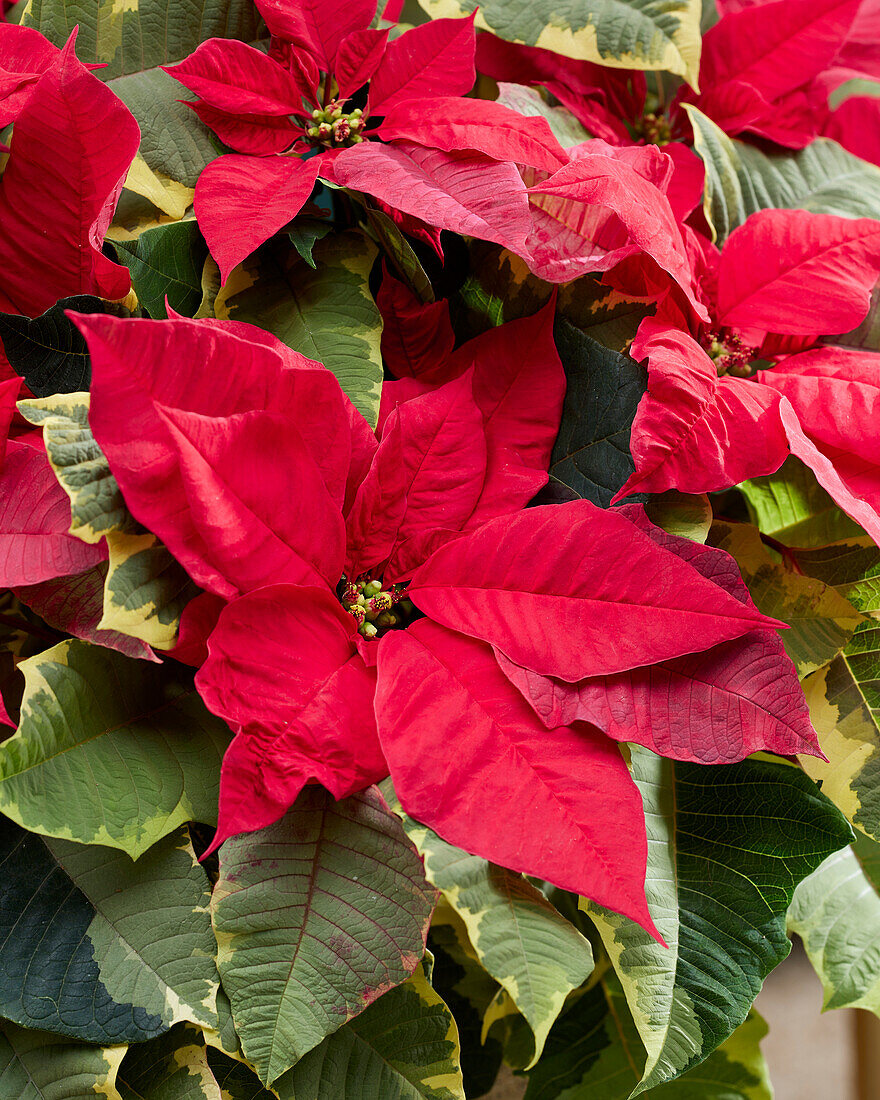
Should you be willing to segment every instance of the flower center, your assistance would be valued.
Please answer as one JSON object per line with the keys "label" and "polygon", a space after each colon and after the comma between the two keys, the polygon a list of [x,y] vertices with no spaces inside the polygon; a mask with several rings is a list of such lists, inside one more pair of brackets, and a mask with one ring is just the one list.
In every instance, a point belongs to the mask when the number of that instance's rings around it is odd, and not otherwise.
{"label": "flower center", "polygon": [[703,346],[709,356],[714,362],[719,377],[728,374],[738,377],[749,377],[755,372],[751,362],[757,354],[757,348],[746,345],[741,336],[727,329],[709,330],[702,339]]}
{"label": "flower center", "polygon": [[365,638],[374,638],[395,627],[403,628],[414,609],[412,603],[405,596],[406,583],[395,584],[385,591],[382,580],[365,578],[352,581],[343,576],[339,589],[339,596],[342,607],[358,622],[358,633]]}
{"label": "flower center", "polygon": [[635,125],[636,132],[644,138],[646,142],[660,146],[671,143],[672,137],[671,128],[665,115],[651,112],[644,115]]}
{"label": "flower center", "polygon": [[340,101],[332,100],[326,107],[315,109],[312,113],[313,122],[308,127],[306,133],[308,139],[313,145],[324,148],[337,148],[348,147],[362,142],[366,139],[360,134],[365,125],[362,109],[357,108],[348,113],[344,113]]}

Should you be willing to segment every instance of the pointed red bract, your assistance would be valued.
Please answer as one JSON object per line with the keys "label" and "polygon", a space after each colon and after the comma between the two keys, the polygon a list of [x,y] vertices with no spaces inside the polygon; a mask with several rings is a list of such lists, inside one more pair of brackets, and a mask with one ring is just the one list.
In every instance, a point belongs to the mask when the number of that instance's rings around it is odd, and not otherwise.
{"label": "pointed red bract", "polygon": [[354,649],[355,623],[329,590],[292,585],[274,585],[233,601],[222,613],[209,641],[210,656],[196,676],[197,687],[208,707],[239,732],[223,761],[218,829],[212,848],[234,833],[262,828],[281,817],[308,781],[319,781],[338,799],[365,788],[388,773],[377,738],[372,704],[375,678]]}
{"label": "pointed red bract", "polygon": [[75,56],[73,35],[56,62],[40,79],[15,125],[14,148],[0,183],[0,310],[37,316],[63,297],[87,292],[112,300],[124,297],[131,286],[128,268],[115,264],[102,254],[101,246],[130,164],[137,151],[141,134],[132,115],[108,87],[88,72]]}
{"label": "pointed red bract", "polygon": [[385,141],[406,140],[446,151],[469,149],[480,152],[496,160],[528,165],[552,173],[568,163],[568,158],[545,119],[538,117],[527,118],[495,102],[448,96],[442,96],[428,100],[416,99],[400,103],[389,109],[378,133]]}
{"label": "pointed red bract", "polygon": [[43,73],[57,62],[60,51],[35,29],[0,22],[0,128],[14,121],[33,93],[35,84]]}
{"label": "pointed red bract", "polygon": [[287,116],[248,115],[226,112],[201,101],[187,104],[207,126],[211,128],[224,144],[241,153],[257,156],[267,156],[285,151],[301,134],[301,128],[296,127]]}
{"label": "pointed red bract", "polygon": [[447,841],[510,869],[539,877],[630,917],[657,936],[643,895],[647,849],[641,800],[617,748],[591,727],[545,729],[500,672],[488,646],[422,620],[405,632],[390,635],[380,646],[376,708],[380,737],[398,797],[407,813],[436,831]]}
{"label": "pointed red bract", "polygon": [[366,28],[359,30],[355,30],[342,41],[337,54],[334,73],[338,88],[338,98],[345,100],[352,95],[373,76],[384,55],[389,31]]}
{"label": "pointed red bract", "polygon": [[414,576],[407,594],[419,609],[442,625],[488,642],[519,665],[572,682],[594,675],[605,675],[698,651],[740,636],[755,628],[776,628],[780,624],[743,605],[711,583],[695,576],[692,568],[658,546],[622,516],[599,508],[585,500],[556,506],[541,507],[489,521],[478,530],[437,550]]}
{"label": "pointed red bract", "polygon": [[636,470],[612,500],[640,491],[660,493],[673,487],[689,493],[717,491],[780,468],[790,450],[778,413],[778,401],[749,380],[718,376],[714,362],[689,334],[666,327],[664,323],[648,317],[642,324],[630,351],[635,358],[648,361],[648,389],[640,402],[632,428],[630,447]]}
{"label": "pointed red bract", "polygon": [[[289,350],[284,359],[270,345],[276,339],[247,326],[221,322],[124,320],[98,315],[75,318],[89,343],[92,362],[90,423],[133,515],[159,536],[200,585],[226,598],[266,580],[265,570],[275,566],[250,551],[237,561],[234,546],[240,532],[226,527],[230,512],[220,521],[210,516],[212,502],[203,494],[210,481],[203,454],[228,442],[231,428],[221,420],[249,413],[266,414],[272,435],[283,436],[289,424],[290,443],[275,439],[270,446],[298,455],[296,468],[272,476],[296,479],[301,459],[304,480],[314,464],[336,509],[342,506],[351,459],[351,433],[345,418],[345,402],[333,374]],[[253,462],[271,465],[276,455],[265,441],[260,442],[256,418],[246,428],[257,435],[250,455],[238,456],[242,469],[236,471],[234,453],[222,460],[232,482],[254,471]],[[329,562],[338,549],[325,557],[321,548],[331,529],[316,531],[309,525],[305,531],[289,530],[290,540],[314,536],[314,545],[303,553],[321,569],[333,571]],[[203,433],[203,449],[196,454],[179,439],[182,418],[196,431],[197,418],[216,418],[216,440],[209,425]],[[271,498],[280,532],[296,510],[284,494]],[[321,503],[323,489],[314,485],[311,500],[318,516],[333,516]],[[250,486],[270,509],[269,483]],[[240,501],[229,500],[228,507],[238,509]],[[302,490],[290,488],[293,499]],[[254,340],[241,338],[252,331]]]}
{"label": "pointed red bract", "polygon": [[0,478],[0,587],[7,588],[38,583],[62,576],[84,572],[108,557],[105,544],[88,544],[69,533],[71,518],[69,498],[61,487],[43,451],[9,440],[6,444],[6,458]]}
{"label": "pointed red bract", "polygon": [[276,116],[285,116],[297,111],[302,112],[302,97],[305,89],[300,88],[291,73],[259,50],[241,41],[225,39],[209,39],[198,46],[194,53],[175,65],[161,68],[211,106],[227,112]]}
{"label": "pointed red bract", "polygon": [[743,330],[798,335],[846,332],[856,327],[868,311],[871,291],[880,273],[880,220],[845,218],[796,210],[764,210],[757,212],[731,234],[723,247],[718,275],[717,323]]}
{"label": "pointed red bract", "polygon": [[384,573],[387,581],[401,581],[407,578],[441,541],[445,541],[463,528],[480,497],[486,475],[487,449],[482,427],[482,414],[472,395],[473,375],[471,371],[458,379],[404,404],[390,416],[371,468],[363,482],[348,518],[348,551],[346,573],[355,577],[365,572]]}
{"label": "pointed red bract", "polygon": [[386,146],[364,143],[342,151],[334,161],[334,174],[338,184],[374,195],[385,203],[442,229],[498,243],[522,254],[526,251],[526,238],[529,231],[529,212],[525,187],[514,165],[499,163],[481,154],[467,151],[447,153],[406,142],[398,142]]}
{"label": "pointed red bract", "polygon": [[[418,378],[424,375],[430,381],[454,349],[455,337],[450,320],[448,302],[444,299],[426,304],[419,301],[409,288],[389,272],[386,265],[376,301],[383,318],[381,345],[383,360],[388,370],[397,378]],[[441,374],[437,381],[442,382],[449,379]]]}
{"label": "pointed red bract", "polygon": [[409,30],[388,44],[382,62],[372,77],[368,101],[370,114],[384,115],[394,106],[407,100],[439,96],[462,96],[471,89],[475,80],[475,34],[473,25],[475,16],[464,19],[436,19]]}
{"label": "pointed red bract", "polygon": [[[821,755],[796,671],[778,635],[761,629],[705,651],[643,668],[572,684],[541,676],[498,656],[501,671],[517,686],[548,728],[584,720],[595,724],[615,740],[638,743],[659,754],[676,759],[710,764],[734,762],[762,749],[784,755],[803,753]],[[626,506],[622,512],[654,541],[691,564],[697,572],[748,606],[754,607],[734,560],[726,552],[667,534],[649,523],[641,506]]]}
{"label": "pointed red bract", "polygon": [[320,169],[319,157],[304,161],[294,157],[261,158],[230,154],[211,162],[200,174],[196,189],[194,207],[199,226],[218,265],[224,282],[228,279],[231,270],[295,216],[309,198]]}
{"label": "pointed red bract", "polygon": [[376,11],[376,0],[254,0],[272,34],[308,51],[324,72],[332,72],[340,43],[351,32],[368,27]]}

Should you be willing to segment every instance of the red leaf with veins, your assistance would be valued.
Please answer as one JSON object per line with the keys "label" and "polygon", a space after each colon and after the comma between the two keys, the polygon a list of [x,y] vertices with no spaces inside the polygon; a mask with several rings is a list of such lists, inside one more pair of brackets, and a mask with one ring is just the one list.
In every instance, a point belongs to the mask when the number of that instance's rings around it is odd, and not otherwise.
{"label": "red leaf with veins", "polygon": [[35,29],[0,22],[0,128],[14,121],[33,93],[35,84],[41,75],[57,61],[60,51]]}
{"label": "red leaf with veins", "polygon": [[[341,575],[344,552],[344,528],[341,512],[329,495],[319,469],[290,416],[257,410],[220,418],[156,405],[155,410],[164,426],[173,459],[166,453],[162,461],[174,461],[190,514],[179,527],[165,526],[163,540],[196,582],[224,598],[280,581],[335,584]],[[180,533],[192,524],[198,528],[206,552],[182,544]],[[155,523],[147,521],[147,526],[158,533]],[[140,448],[133,441],[134,458]]]}
{"label": "red leaf with veins", "polygon": [[16,123],[14,146],[0,184],[0,310],[37,317],[62,297],[88,292],[111,300],[125,297],[130,287],[129,270],[108,260],[100,251],[121,187],[139,144],[139,129],[132,115],[108,87],[91,74],[75,57],[73,35],[55,64],[40,79]]}
{"label": "red leaf with veins", "polygon": [[297,127],[285,116],[232,114],[218,109],[202,101],[191,103],[185,101],[187,106],[194,111],[205,125],[211,128],[224,144],[238,152],[258,156],[268,156],[286,150],[303,131]]}
{"label": "red leaf with veins", "polygon": [[243,42],[229,39],[209,39],[198,46],[194,53],[175,65],[161,67],[166,72],[211,106],[232,113],[283,116],[302,111],[302,97],[312,90],[301,88],[289,71],[257,49]]}
{"label": "red leaf with veins", "polygon": [[[724,17],[703,36],[700,81],[703,92],[736,79],[753,86],[768,100],[774,100],[799,87],[829,66],[845,40],[860,5],[860,0],[776,0]],[[700,105],[699,96],[693,99]]]}
{"label": "red leaf with veins", "polygon": [[699,318],[709,320],[704,307],[695,296],[691,269],[682,235],[666,195],[646,177],[670,170],[668,158],[642,149],[617,152],[602,143],[589,144],[586,151],[548,179],[529,188],[532,211],[532,231],[528,242],[532,257],[529,267],[540,277],[553,282],[566,281],[590,271],[606,271],[626,257],[643,251],[678,282]]}
{"label": "red leaf with veins", "polygon": [[105,544],[87,544],[69,533],[71,518],[69,499],[59,483],[43,451],[10,440],[6,444],[6,459],[0,478],[0,587],[6,588],[40,583],[57,577],[84,572],[107,557]]}
{"label": "red leaf with veins", "polygon": [[742,330],[797,335],[846,332],[856,327],[868,312],[871,291],[880,273],[880,220],[852,219],[797,210],[767,209],[753,214],[725,241],[718,273],[717,323]]}
{"label": "red leaf with veins", "polygon": [[674,487],[688,493],[712,492],[730,487],[746,479],[778,470],[790,451],[778,412],[778,400],[749,380],[718,376],[714,362],[689,334],[666,326],[652,317],[643,321],[631,349],[632,357],[648,361],[648,388],[641,400],[632,427],[630,449],[636,469],[611,502],[638,491],[658,493]]}
{"label": "red leaf with veins", "polygon": [[440,375],[436,381],[441,383],[450,379],[442,370],[443,361],[453,352],[455,337],[449,317],[449,303],[444,299],[427,304],[421,303],[408,287],[389,272],[387,265],[383,263],[383,277],[376,301],[383,319],[381,342],[382,357],[386,367],[397,378],[424,378],[432,380],[439,369]]}
{"label": "red leaf with veins", "polygon": [[493,159],[527,165],[552,173],[568,163],[568,158],[545,119],[540,117],[526,117],[496,102],[446,96],[428,100],[417,99],[399,103],[389,110],[379,130],[382,140],[407,140],[446,151],[470,149],[483,153]]}
{"label": "red leaf with veins", "polygon": [[[831,465],[837,477],[862,506],[858,516],[852,510],[852,503],[839,498],[839,488],[826,488],[842,507],[868,529],[878,532],[880,524],[880,442],[870,427],[880,422],[880,355],[870,352],[825,346],[783,360],[775,369],[760,372],[758,378],[761,383],[787,398],[804,433]],[[824,485],[825,468],[814,456],[805,457],[800,439],[796,453],[813,468]]]}
{"label": "red leaf with veins", "polygon": [[[499,655],[500,669],[517,686],[548,728],[581,720],[594,723],[615,740],[638,743],[664,756],[708,764],[735,762],[756,751],[766,750],[784,755],[799,753],[821,756],[797,674],[778,635],[760,629],[702,652],[607,677],[587,679],[573,685],[528,671]],[[726,552],[669,535],[649,523],[641,506],[627,506],[621,511],[653,540],[691,564],[698,573],[749,606],[754,606],[734,560]]]}
{"label": "red leaf with veins", "polygon": [[308,50],[323,72],[332,72],[340,44],[351,32],[368,27],[376,13],[376,0],[254,0],[272,35]]}
{"label": "red leaf with veins", "polygon": [[341,152],[335,159],[333,167],[336,180],[340,185],[371,194],[390,206],[428,222],[437,228],[498,243],[520,253],[526,253],[526,238],[529,231],[529,211],[525,186],[514,165],[500,163],[481,154],[467,151],[448,153],[405,142],[385,146],[366,142]]}
{"label": "red leaf with veins", "polygon": [[340,799],[371,784],[388,773],[377,738],[373,710],[375,674],[366,668],[354,645],[355,623],[328,589],[284,585],[269,586],[232,602],[222,612],[209,641],[209,657],[196,676],[196,685],[207,706],[239,732],[225,758],[221,775],[220,816],[213,848],[231,834],[262,828],[281,817],[307,782],[317,780]]}
{"label": "red leaf with veins", "polygon": [[232,269],[291,220],[308,200],[320,169],[320,160],[317,156],[305,162],[296,157],[259,158],[243,155],[229,154],[213,161],[202,170],[196,185],[194,208],[198,222],[212,255],[219,265],[223,282],[227,280]]}
{"label": "red leaf with veins", "polygon": [[355,30],[342,41],[337,54],[334,73],[337,82],[339,99],[345,100],[370,79],[384,56],[389,30],[365,29]]}
{"label": "red leaf with veins", "polygon": [[407,813],[430,827],[450,843],[513,870],[536,876],[630,917],[659,938],[645,903],[644,884],[647,849],[641,800],[617,748],[591,727],[545,729],[498,669],[489,646],[421,620],[405,631],[388,634],[379,647],[376,710],[380,738],[399,799]]}
{"label": "red leaf with veins", "polygon": [[383,58],[370,83],[367,114],[384,115],[395,105],[406,100],[463,95],[472,89],[475,79],[475,39],[474,14],[464,19],[436,19],[409,30],[388,44]]}
{"label": "red leaf with veins", "polygon": [[[203,528],[204,517],[192,514],[193,503],[181,481],[180,454],[168,419],[180,412],[221,419],[256,410],[286,418],[292,437],[299,436],[306,445],[305,468],[314,461],[336,509],[342,507],[352,456],[350,431],[345,413],[346,404],[333,374],[287,348],[285,358],[272,349],[277,340],[257,329],[235,323],[174,319],[160,322],[91,315],[74,318],[88,340],[92,361],[90,423],[133,515],[159,536],[182,563],[198,572],[197,582],[226,597],[237,594],[239,584],[256,584],[261,565],[250,552],[243,561],[227,563],[240,572],[226,580]],[[255,455],[249,461],[267,461],[271,453],[257,440]],[[289,446],[301,451],[299,440]],[[322,492],[316,487],[316,507]]]}
{"label": "red leaf with veins", "polygon": [[458,379],[401,405],[389,418],[371,468],[363,482],[348,517],[348,549],[346,572],[352,578],[369,571],[385,574],[387,581],[405,580],[438,544],[460,531],[473,512],[486,478],[487,446],[482,427],[483,418],[472,392],[473,373],[469,371]]}
{"label": "red leaf with veins", "polygon": [[517,664],[571,682],[650,664],[734,639],[756,628],[776,628],[780,624],[745,606],[693,572],[693,568],[657,545],[620,514],[598,508],[585,500],[543,507],[496,519],[439,550],[415,573],[407,594],[420,610],[443,625],[489,642]]}

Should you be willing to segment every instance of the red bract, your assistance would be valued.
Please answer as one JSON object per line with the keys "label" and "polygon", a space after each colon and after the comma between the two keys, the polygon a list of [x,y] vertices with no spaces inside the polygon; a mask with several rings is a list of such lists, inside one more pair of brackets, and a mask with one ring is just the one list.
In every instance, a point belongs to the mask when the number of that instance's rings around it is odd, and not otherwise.
{"label": "red bract", "polygon": [[[204,700],[237,734],[224,762],[217,844],[235,832],[259,828],[281,816],[307,782],[318,780],[340,799],[391,772],[405,807],[440,833],[490,859],[555,881],[652,927],[643,896],[645,853],[640,804],[619,755],[597,731],[575,719],[547,732],[500,669],[496,655],[532,673],[574,683],[666,661],[779,626],[618,514],[584,502],[523,510],[524,498],[513,491],[527,470],[542,484],[561,410],[565,377],[552,339],[553,303],[535,315],[492,331],[452,353],[451,377],[392,411],[367,469],[364,437],[342,410],[346,403],[332,374],[243,326],[180,320],[157,322],[79,317],[93,356],[92,426],[134,514],[167,543],[197,581],[232,601],[220,612],[197,683]],[[501,788],[518,791],[516,825],[485,811]],[[636,838],[624,859],[610,860],[620,827]],[[563,833],[544,807],[565,806]],[[431,749],[428,742],[454,747],[455,764]],[[339,535],[344,521],[347,537],[345,576]],[[424,746],[416,777],[411,751]],[[761,737],[743,738],[743,755]],[[769,727],[765,747],[777,744]]]}
{"label": "red bract", "polygon": [[[698,255],[693,275],[711,312],[711,327],[692,325],[669,294],[655,317],[643,322],[631,353],[648,361],[649,383],[633,426],[631,449],[636,469],[617,497],[637,491],[659,492],[672,487],[687,492],[715,491],[777,469],[791,451],[807,463],[838,504],[875,536],[880,535],[880,485],[869,474],[851,481],[858,461],[833,465],[827,460],[839,452],[857,455],[864,449],[861,421],[850,414],[848,402],[821,402],[824,435],[814,432],[816,393],[786,382],[776,371],[760,371],[754,380],[731,376],[751,373],[750,360],[761,355],[776,355],[785,337],[803,337],[800,347],[811,344],[819,333],[842,333],[858,324],[868,311],[871,290],[880,272],[880,222],[869,219],[854,220],[787,210],[766,210],[756,213],[731,234],[720,253]],[[858,352],[851,361],[850,382],[874,373],[874,355]],[[837,360],[831,348],[813,351],[810,367]],[[692,331],[676,331],[675,324]]]}
{"label": "red bract", "polygon": [[[223,141],[242,155],[223,156],[206,167],[197,184],[195,206],[199,223],[223,276],[298,213],[318,176],[373,196],[396,211],[434,227],[497,241],[524,253],[528,219],[525,189],[514,163],[525,163],[551,171],[568,160],[544,119],[527,119],[497,104],[488,115],[472,101],[458,98],[474,84],[474,20],[439,19],[409,30],[390,43],[386,32],[369,29],[372,4],[341,5],[337,9],[269,0],[261,5],[274,39],[268,56],[242,43],[213,39],[201,45],[192,56],[167,71],[202,99],[192,106]],[[369,82],[365,107],[355,108],[348,98]],[[367,128],[371,116],[385,119],[379,130]],[[313,160],[299,159],[317,151]]]}
{"label": "red bract", "polygon": [[[101,247],[131,161],[137,152],[140,136],[136,121],[119,99],[75,58],[73,34],[55,63],[37,81],[15,124],[14,148],[0,183],[0,310],[37,316],[63,297],[84,292],[115,300],[127,295],[131,282],[127,268],[115,264],[102,254]],[[47,219],[53,225],[51,234],[44,229]]]}

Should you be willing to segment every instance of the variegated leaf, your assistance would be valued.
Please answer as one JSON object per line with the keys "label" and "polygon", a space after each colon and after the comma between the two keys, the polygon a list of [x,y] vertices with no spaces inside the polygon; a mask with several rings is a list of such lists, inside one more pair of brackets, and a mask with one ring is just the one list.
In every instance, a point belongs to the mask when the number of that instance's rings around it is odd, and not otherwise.
{"label": "variegated leaf", "polygon": [[847,644],[855,631],[864,620],[864,616],[833,587],[794,569],[785,559],[775,560],[762,542],[758,528],[745,524],[715,523],[710,538],[711,544],[724,550],[735,558],[755,603],[764,614],[789,624],[791,629],[782,633],[781,639],[801,678],[829,663]]}
{"label": "variegated leaf", "polygon": [[313,253],[316,268],[312,268],[289,243],[271,242],[233,271],[215,303],[215,316],[256,324],[277,336],[293,349],[327,366],[336,376],[343,390],[372,426],[377,423],[383,371],[380,347],[382,318],[369,291],[368,277],[377,253],[374,243],[358,230],[328,236],[316,244]]}
{"label": "variegated leaf", "polygon": [[833,854],[797,887],[788,916],[788,932],[800,935],[813,966],[824,986],[824,1009],[848,1007],[864,1008],[880,1015],[880,861],[880,844],[863,835],[858,835],[854,844]]}
{"label": "variegated leaf", "polygon": [[526,1018],[534,1034],[533,1063],[539,1059],[547,1036],[569,993],[584,982],[593,969],[593,954],[589,943],[526,878],[447,843],[429,828],[407,816],[396,802],[391,803],[403,822],[406,833],[423,858],[428,881],[438,888],[465,926],[472,947],[483,967],[508,993],[518,1011]]}
{"label": "variegated leaf", "polygon": [[70,533],[89,543],[97,543],[111,531],[130,532],[136,530],[136,525],[126,506],[106,458],[94,438],[88,420],[90,395],[87,391],[18,402],[19,411],[31,424],[43,427],[43,436],[50,463],[58,479],[71,501],[71,520]]}
{"label": "variegated leaf", "polygon": [[420,858],[375,787],[337,803],[321,786],[307,786],[284,818],[263,830],[230,838],[221,849],[220,875],[212,897],[212,916],[219,947],[218,964],[246,1057],[257,1067],[261,1081],[270,1085],[323,1040],[409,976],[422,957],[435,891],[425,880]]}
{"label": "variegated leaf", "polygon": [[[696,85],[700,53],[700,0],[668,0],[660,5],[653,0],[583,0],[577,5],[562,3],[557,0],[535,0],[528,4],[511,4],[506,0],[485,0],[479,7],[476,25],[507,40],[542,47],[566,56],[577,58],[616,68],[670,71]],[[477,0],[418,0],[432,18],[469,15],[478,6]]]}
{"label": "variegated leaf", "polygon": [[704,1060],[743,1022],[768,972],[790,953],[784,922],[794,887],[828,855],[850,841],[852,834],[838,811],[795,766],[752,759],[733,765],[710,767],[672,762],[632,745],[632,772],[644,800],[648,841],[646,894],[654,921],[669,946],[664,948],[633,922],[585,901],[580,902],[596,925],[622,985],[634,1022],[648,1055],[642,1079],[633,1096],[672,1080]]}
{"label": "variegated leaf", "polygon": [[685,105],[694,129],[695,149],[706,166],[706,188],[704,194],[704,212],[719,246],[750,214],[765,208],[799,209],[851,218],[880,217],[880,168],[852,154],[828,138],[818,138],[800,151],[779,150],[771,151],[731,138],[696,107]]}
{"label": "variegated leaf", "polygon": [[150,1041],[130,1046],[119,1069],[116,1084],[122,1100],[224,1100],[223,1092],[209,1065],[207,1049],[198,1031],[185,1025],[181,1025]]}
{"label": "variegated leaf", "polygon": [[20,664],[26,680],[19,731],[0,745],[0,809],[24,827],[51,836],[119,848],[136,858],[183,822],[194,820],[215,824],[221,758],[232,735],[223,722],[208,712],[194,688],[190,671],[174,664],[154,665],[78,641],[66,641]]}
{"label": "variegated leaf", "polygon": [[419,963],[411,977],[382,997],[308,1053],[292,1069],[273,1084],[279,1100],[361,1100],[366,1097],[414,1100],[466,1100],[461,1072],[458,1029],[450,1011],[426,977],[424,961]]}
{"label": "variegated leaf", "polygon": [[136,862],[115,849],[37,836],[2,818],[0,822],[0,849],[5,883],[0,903],[0,1014],[24,1026],[43,1028],[85,1041],[103,1043],[141,1042],[165,1032],[176,1022],[187,1020],[209,1028],[217,1025],[215,1001],[219,981],[213,958],[215,947],[208,912],[209,897],[207,876],[197,861],[185,828],[164,839]]}
{"label": "variegated leaf", "polygon": [[117,1100],[118,1094],[115,1089],[116,1074],[126,1050],[124,1044],[109,1047],[89,1046],[44,1031],[19,1028],[6,1020],[0,1026],[0,1085],[4,1096],[21,1100],[80,1100],[84,1097],[105,1096],[110,1100]]}

